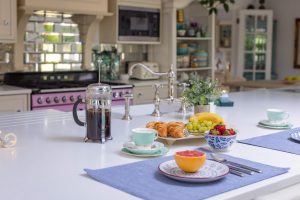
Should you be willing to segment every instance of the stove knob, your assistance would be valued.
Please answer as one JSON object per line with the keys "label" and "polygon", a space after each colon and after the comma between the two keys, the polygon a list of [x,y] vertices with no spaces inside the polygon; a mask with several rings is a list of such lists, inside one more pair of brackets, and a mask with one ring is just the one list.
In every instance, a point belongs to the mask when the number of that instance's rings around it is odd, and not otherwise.
{"label": "stove knob", "polygon": [[79,95],[77,97],[78,100],[82,99],[82,97],[83,96]]}
{"label": "stove knob", "polygon": [[40,96],[37,100],[38,105],[39,104],[42,104],[43,102],[42,96],[41,98]]}
{"label": "stove knob", "polygon": [[48,96],[46,99],[46,103],[49,103],[47,104],[51,103],[51,100]]}
{"label": "stove knob", "polygon": [[63,96],[62,98],[62,102],[66,102],[67,100],[66,96]]}
{"label": "stove knob", "polygon": [[74,96],[70,96],[69,98],[71,102],[74,102],[75,98],[74,100]]}
{"label": "stove knob", "polygon": [[54,97],[54,101],[55,103],[59,103],[59,98],[58,97]]}
{"label": "stove knob", "polygon": [[119,96],[119,94],[120,93],[117,92],[113,93],[113,97],[116,98],[120,97]]}

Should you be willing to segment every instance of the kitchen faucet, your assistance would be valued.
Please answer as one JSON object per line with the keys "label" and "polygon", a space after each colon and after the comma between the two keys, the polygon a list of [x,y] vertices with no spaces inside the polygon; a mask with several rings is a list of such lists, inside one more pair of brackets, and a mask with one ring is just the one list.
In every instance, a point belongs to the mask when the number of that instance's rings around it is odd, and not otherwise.
{"label": "kitchen faucet", "polygon": [[[152,70],[146,65],[142,63],[136,63],[130,67],[128,72],[129,76],[132,76],[133,72],[133,69],[136,67],[141,67],[145,69],[147,71],[154,75],[161,76],[167,76],[168,78],[168,97],[167,99],[163,99],[165,100],[172,103],[176,100],[174,96],[175,94],[175,82],[176,74],[174,70],[174,66],[172,64],[170,70],[167,72],[159,73],[161,72],[155,72]],[[155,100],[155,109],[153,113],[153,115],[159,117],[160,115],[159,104],[161,100],[159,98],[158,91],[156,91],[160,88],[157,86],[156,85]],[[178,101],[182,101],[180,100],[178,99]]]}

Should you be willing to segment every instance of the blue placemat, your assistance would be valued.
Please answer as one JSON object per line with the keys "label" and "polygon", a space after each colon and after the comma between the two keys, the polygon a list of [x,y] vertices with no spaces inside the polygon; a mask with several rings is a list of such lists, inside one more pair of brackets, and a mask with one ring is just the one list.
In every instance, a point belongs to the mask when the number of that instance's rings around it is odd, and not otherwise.
{"label": "blue placemat", "polygon": [[232,190],[266,179],[288,172],[288,168],[282,168],[266,165],[259,163],[237,158],[231,156],[223,155],[225,157],[230,160],[251,166],[262,170],[263,173],[251,175],[247,175],[244,177],[240,177],[230,174],[221,180],[209,183],[186,183],[177,181],[166,177],[158,172],[158,165],[165,161],[173,159],[172,156],[157,158],[138,162],[109,168],[92,170],[90,169],[85,169],[89,176],[98,181],[143,199],[164,200],[170,199],[171,200],[196,200],[203,199],[223,193]]}
{"label": "blue placemat", "polygon": [[257,146],[275,150],[291,153],[295,154],[300,155],[300,143],[290,138],[291,133],[300,131],[300,127],[292,129],[283,131],[272,134],[261,136],[239,141],[241,143]]}

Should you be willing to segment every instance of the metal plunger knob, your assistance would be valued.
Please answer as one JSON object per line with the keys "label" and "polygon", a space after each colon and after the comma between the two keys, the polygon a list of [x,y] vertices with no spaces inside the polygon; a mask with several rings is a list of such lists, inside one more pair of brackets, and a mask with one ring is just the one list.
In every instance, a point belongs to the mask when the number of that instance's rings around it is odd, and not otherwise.
{"label": "metal plunger knob", "polygon": [[125,113],[122,119],[124,120],[128,120],[128,121],[132,119],[132,117],[130,115],[130,100],[133,99],[133,94],[126,94],[123,96],[125,100]]}

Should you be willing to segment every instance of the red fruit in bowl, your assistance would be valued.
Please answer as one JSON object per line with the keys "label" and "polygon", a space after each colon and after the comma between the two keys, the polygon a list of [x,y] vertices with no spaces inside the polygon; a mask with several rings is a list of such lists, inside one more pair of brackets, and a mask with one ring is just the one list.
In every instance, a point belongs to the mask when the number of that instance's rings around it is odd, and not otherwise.
{"label": "red fruit in bowl", "polygon": [[237,133],[232,129],[233,128],[229,129],[228,130],[230,134],[231,135],[235,135]]}
{"label": "red fruit in bowl", "polygon": [[222,134],[224,133],[226,129],[225,125],[217,125],[213,128],[219,131],[221,135]]}

